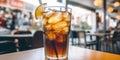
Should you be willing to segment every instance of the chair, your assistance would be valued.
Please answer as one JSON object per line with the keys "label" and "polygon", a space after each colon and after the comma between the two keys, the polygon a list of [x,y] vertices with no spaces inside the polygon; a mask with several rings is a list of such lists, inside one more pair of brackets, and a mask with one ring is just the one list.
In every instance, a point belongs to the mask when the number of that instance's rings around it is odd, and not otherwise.
{"label": "chair", "polygon": [[[116,33],[115,31],[112,35],[112,36],[111,38],[111,34],[106,34],[104,38],[103,36],[103,39],[100,40],[101,46],[103,51],[109,52],[113,52],[114,54],[116,47],[115,49],[115,44],[117,48],[118,47],[117,40],[113,37],[117,34]],[[105,33],[109,33],[111,32],[107,32]]]}
{"label": "chair", "polygon": [[75,41],[76,42],[78,38],[78,34],[77,31],[71,31],[70,37],[72,38],[72,45],[75,45]]}
{"label": "chair", "polygon": [[89,37],[89,42],[88,39],[87,41],[88,37],[86,37],[86,32],[84,31],[78,31],[79,43],[79,45],[83,45],[85,48],[89,47],[90,49],[91,45],[93,50],[93,46],[96,45],[96,41],[91,40],[92,38],[92,36]]}
{"label": "chair", "polygon": [[33,50],[35,48],[40,48],[44,46],[43,35],[43,31],[36,31],[34,34],[32,41],[32,46]]}
{"label": "chair", "polygon": [[116,44],[115,50],[112,51],[119,54],[120,54],[120,46],[119,48],[120,44],[120,32],[116,33],[117,32],[114,32],[112,40],[113,40],[114,44],[115,46]]}
{"label": "chair", "polygon": [[[30,49],[31,47],[29,43],[29,41],[32,39],[28,38],[22,38],[24,39],[18,38],[19,44],[19,50],[21,51]],[[20,31],[18,30],[13,33],[14,35],[23,34],[32,34],[31,31],[27,30],[29,31]]]}

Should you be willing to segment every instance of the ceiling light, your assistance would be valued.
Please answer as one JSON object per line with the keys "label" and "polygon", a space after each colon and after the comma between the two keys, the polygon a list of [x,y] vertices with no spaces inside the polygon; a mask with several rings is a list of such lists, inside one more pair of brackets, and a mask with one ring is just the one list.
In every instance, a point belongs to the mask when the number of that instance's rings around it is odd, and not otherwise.
{"label": "ceiling light", "polygon": [[116,7],[120,6],[120,2],[118,1],[117,0],[114,4],[115,8]]}
{"label": "ceiling light", "polygon": [[114,7],[110,6],[108,6],[107,11],[109,12],[113,12],[114,11]]}
{"label": "ceiling light", "polygon": [[101,6],[103,4],[103,0],[94,0],[94,5],[97,6]]}

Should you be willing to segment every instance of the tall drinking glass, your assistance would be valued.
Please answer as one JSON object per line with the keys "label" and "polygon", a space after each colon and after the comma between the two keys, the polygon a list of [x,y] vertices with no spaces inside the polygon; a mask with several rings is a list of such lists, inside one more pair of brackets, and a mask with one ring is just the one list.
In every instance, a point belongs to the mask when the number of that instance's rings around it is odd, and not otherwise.
{"label": "tall drinking glass", "polygon": [[68,37],[70,29],[71,21],[71,9],[69,8],[66,9],[65,7],[51,6],[53,7],[46,7],[45,9],[45,13],[43,15],[43,22],[42,20],[43,27],[45,34],[45,57],[48,59],[55,60],[55,59],[59,60],[57,59],[63,60],[67,58],[68,56],[69,39]]}

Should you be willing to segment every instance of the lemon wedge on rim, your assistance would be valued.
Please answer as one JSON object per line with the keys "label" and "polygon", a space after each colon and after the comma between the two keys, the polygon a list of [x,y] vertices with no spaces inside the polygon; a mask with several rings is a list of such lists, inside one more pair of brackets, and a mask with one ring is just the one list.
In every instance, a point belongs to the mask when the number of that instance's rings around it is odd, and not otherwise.
{"label": "lemon wedge on rim", "polygon": [[40,5],[35,9],[34,17],[35,15],[35,19],[37,19],[41,16],[43,15],[44,11],[44,10],[46,3],[44,3]]}

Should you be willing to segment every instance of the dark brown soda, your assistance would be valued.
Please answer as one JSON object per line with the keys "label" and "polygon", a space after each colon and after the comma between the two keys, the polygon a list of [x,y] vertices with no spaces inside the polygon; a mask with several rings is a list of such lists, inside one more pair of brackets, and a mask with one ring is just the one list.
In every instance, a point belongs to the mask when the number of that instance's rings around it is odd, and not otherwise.
{"label": "dark brown soda", "polygon": [[[46,39],[45,46],[46,54],[50,57],[52,57],[57,58],[58,55],[58,58],[63,57],[67,55],[68,49],[68,34],[66,35],[60,35],[56,36],[56,39],[52,40]],[[54,47],[53,45],[54,42]],[[55,50],[56,50],[56,51],[55,52]],[[56,53],[57,53],[57,54],[56,55]]]}

